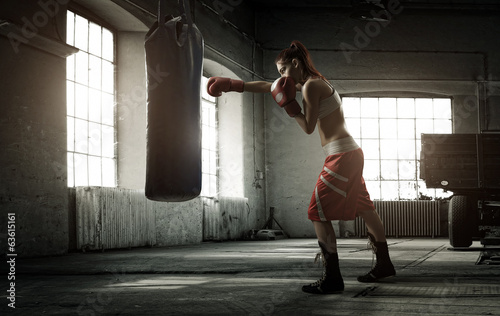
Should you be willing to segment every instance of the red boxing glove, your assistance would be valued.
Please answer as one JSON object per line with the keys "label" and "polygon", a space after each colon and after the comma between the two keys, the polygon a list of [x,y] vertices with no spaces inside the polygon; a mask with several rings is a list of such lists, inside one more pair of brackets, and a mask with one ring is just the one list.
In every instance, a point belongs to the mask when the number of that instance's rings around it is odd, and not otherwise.
{"label": "red boxing glove", "polygon": [[295,99],[296,93],[296,86],[294,80],[290,77],[282,77],[275,80],[271,87],[271,92],[274,99],[280,107],[284,108],[290,117],[294,117],[301,113],[301,107]]}
{"label": "red boxing glove", "polygon": [[219,77],[211,77],[208,81],[207,86],[207,90],[208,94],[214,97],[218,97],[222,95],[222,92],[227,92],[231,91],[240,92],[240,93],[244,91],[244,82],[240,80],[234,80],[229,78]]}

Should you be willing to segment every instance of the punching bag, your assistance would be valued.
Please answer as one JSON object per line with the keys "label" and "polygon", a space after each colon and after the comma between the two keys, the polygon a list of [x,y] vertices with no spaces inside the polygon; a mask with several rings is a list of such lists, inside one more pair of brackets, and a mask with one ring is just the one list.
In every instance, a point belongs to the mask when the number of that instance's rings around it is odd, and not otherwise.
{"label": "punching bag", "polygon": [[202,67],[203,63],[203,39],[201,33],[193,23],[188,0],[180,0],[179,4],[182,15],[175,18],[166,14],[166,0],[160,0],[158,4],[158,19],[145,36],[145,45],[147,80],[147,145],[145,194],[148,199],[157,201],[176,202],[189,200],[199,196],[201,189],[201,127],[200,116]]}

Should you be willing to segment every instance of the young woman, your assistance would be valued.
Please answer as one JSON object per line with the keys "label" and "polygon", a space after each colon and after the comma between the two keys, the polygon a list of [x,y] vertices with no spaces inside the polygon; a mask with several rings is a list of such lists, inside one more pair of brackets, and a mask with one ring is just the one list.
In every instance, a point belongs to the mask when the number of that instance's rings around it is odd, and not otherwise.
{"label": "young woman", "polygon": [[[277,69],[281,76],[277,84],[261,81],[244,82],[227,78],[214,77],[209,79],[207,87],[208,93],[213,96],[219,96],[224,92],[234,91],[239,92],[271,92],[277,103],[284,108],[296,121],[306,134],[311,134],[317,126],[324,151],[327,157],[313,192],[308,211],[308,218],[312,221],[323,257],[324,270],[323,277],[316,282],[302,287],[304,292],[320,294],[338,293],[344,291],[344,283],[340,272],[335,233],[331,221],[336,220],[352,220],[359,216],[363,218],[367,227],[369,240],[376,255],[377,262],[370,272],[357,278],[361,282],[373,282],[396,274],[389,256],[383,225],[368,194],[362,174],[364,162],[363,153],[349,133],[345,124],[340,96],[334,88],[315,67],[305,46],[298,41],[293,41],[289,47],[280,52],[275,61]],[[301,90],[303,98],[303,114],[295,99],[295,88]]]}

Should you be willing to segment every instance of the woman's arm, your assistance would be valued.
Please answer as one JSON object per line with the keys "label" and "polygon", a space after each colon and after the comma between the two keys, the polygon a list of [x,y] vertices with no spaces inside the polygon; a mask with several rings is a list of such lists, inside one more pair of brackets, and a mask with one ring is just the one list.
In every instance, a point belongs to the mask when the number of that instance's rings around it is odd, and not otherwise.
{"label": "woman's arm", "polygon": [[303,92],[303,106],[304,114],[302,113],[298,114],[295,119],[304,132],[311,135],[314,131],[316,126],[319,113],[319,103],[321,98],[322,88],[323,88],[320,81],[309,81],[304,85]]}
{"label": "woman's arm", "polygon": [[270,92],[271,87],[272,83],[263,81],[253,81],[249,82],[245,82],[244,85],[244,91],[255,93],[263,93]]}

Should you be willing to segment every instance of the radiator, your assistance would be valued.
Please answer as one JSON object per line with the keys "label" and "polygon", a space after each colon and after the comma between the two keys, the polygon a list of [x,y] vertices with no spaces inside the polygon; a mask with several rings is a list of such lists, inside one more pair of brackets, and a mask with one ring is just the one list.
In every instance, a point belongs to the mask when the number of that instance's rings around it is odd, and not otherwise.
{"label": "radiator", "polygon": [[[375,206],[380,217],[384,225],[386,236],[391,237],[435,237],[440,236],[440,205],[439,201],[374,201]],[[367,230],[364,222],[359,216],[355,221],[355,234],[359,237],[367,236]]]}
{"label": "radiator", "polygon": [[76,239],[77,249],[86,250],[96,250],[148,246],[155,245],[155,215],[153,209],[147,206],[148,202],[144,195],[144,191],[114,188],[94,187],[77,187],[76,192]]}
{"label": "radiator", "polygon": [[248,228],[248,214],[247,210],[248,199],[240,197],[222,197],[219,199],[206,199],[204,202],[204,216],[203,220],[204,224],[204,240],[232,240],[242,238],[243,234],[247,232]]}

